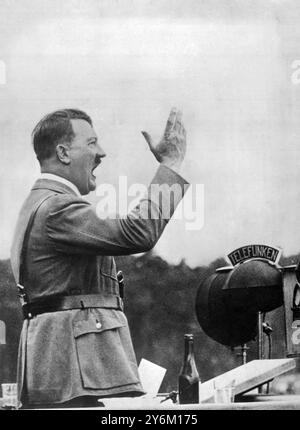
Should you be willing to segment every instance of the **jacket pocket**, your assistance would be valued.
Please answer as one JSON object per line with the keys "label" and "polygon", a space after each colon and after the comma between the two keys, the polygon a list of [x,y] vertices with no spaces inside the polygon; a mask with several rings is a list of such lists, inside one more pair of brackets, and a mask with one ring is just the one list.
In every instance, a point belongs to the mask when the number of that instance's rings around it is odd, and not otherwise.
{"label": "jacket pocket", "polygon": [[94,312],[90,312],[87,319],[78,320],[73,322],[73,329],[80,371],[84,388],[91,389],[105,390],[116,387],[129,384],[137,383],[138,379],[135,361],[132,361],[132,348],[127,323],[118,315],[117,311],[105,310],[101,310],[101,313]]}
{"label": "jacket pocket", "polygon": [[113,314],[108,314],[108,312],[105,316],[95,313],[94,314],[92,310],[89,314],[87,319],[78,320],[73,322],[73,329],[75,338],[91,333],[101,333],[107,330],[117,329],[126,325],[127,324]]}

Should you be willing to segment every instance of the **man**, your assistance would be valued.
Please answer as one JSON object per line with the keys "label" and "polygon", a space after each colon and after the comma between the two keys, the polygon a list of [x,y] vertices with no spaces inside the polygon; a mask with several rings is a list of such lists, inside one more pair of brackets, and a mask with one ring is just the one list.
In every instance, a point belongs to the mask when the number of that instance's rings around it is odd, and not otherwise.
{"label": "man", "polygon": [[[120,294],[115,262],[112,256],[138,253],[150,250],[158,240],[182,196],[187,184],[178,173],[186,151],[186,135],[179,110],[172,109],[161,141],[156,146],[147,132],[142,132],[152,152],[160,164],[151,185],[177,185],[177,193],[168,193],[166,187],[159,193],[149,186],[148,193],[127,217],[100,219],[91,205],[81,197],[96,189],[95,169],[100,165],[105,154],[98,141],[91,119],[82,110],[66,109],[50,113],[38,123],[33,132],[33,146],[41,167],[41,176],[34,185],[20,212],[12,248],[11,259],[14,275],[24,302],[24,321],[20,342],[18,364],[18,381],[21,399],[24,405],[93,405],[99,397],[143,394],[143,389],[139,380],[136,361]],[[169,215],[164,214],[163,202],[169,206]]]}

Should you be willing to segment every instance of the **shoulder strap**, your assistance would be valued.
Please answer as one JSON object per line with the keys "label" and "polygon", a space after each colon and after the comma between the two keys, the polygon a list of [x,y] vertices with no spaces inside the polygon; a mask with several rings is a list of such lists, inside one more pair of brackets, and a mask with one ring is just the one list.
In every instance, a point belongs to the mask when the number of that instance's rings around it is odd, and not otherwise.
{"label": "shoulder strap", "polygon": [[24,290],[24,288],[23,284],[25,268],[25,262],[27,247],[30,235],[34,220],[38,210],[42,204],[52,196],[55,194],[51,193],[43,197],[42,200],[38,201],[38,202],[31,214],[25,231],[23,242],[21,249],[19,266],[18,287],[23,287]]}

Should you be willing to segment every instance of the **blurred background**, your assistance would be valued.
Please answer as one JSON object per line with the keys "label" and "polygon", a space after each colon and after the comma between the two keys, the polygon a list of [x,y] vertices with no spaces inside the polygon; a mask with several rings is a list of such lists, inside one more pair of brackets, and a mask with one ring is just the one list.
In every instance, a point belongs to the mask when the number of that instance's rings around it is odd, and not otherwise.
{"label": "blurred background", "polygon": [[[242,364],[241,350],[238,348],[232,349],[216,342],[205,334],[198,323],[195,311],[195,301],[198,288],[201,282],[214,272],[216,268],[228,265],[224,259],[217,259],[207,266],[200,266],[192,270],[183,259],[178,265],[169,264],[153,251],[138,257],[129,256],[117,258],[117,267],[123,271],[125,282],[125,312],[128,319],[138,363],[144,358],[168,369],[159,392],[169,392],[177,389],[177,382],[184,355],[184,333],[193,333],[195,338],[195,358],[201,380],[205,381]],[[11,383],[16,377],[16,366],[19,334],[22,324],[22,318],[19,301],[16,295],[16,289],[11,270],[9,260],[1,260],[0,265],[0,314],[7,327],[7,345],[0,345],[0,380]],[[266,314],[266,320],[272,328],[272,358],[286,358],[285,339],[285,322],[283,305],[273,311]],[[270,393],[294,393],[300,394],[300,362],[297,358],[295,370],[273,380],[270,386]],[[247,361],[258,358],[257,336],[253,341],[248,342]],[[287,258],[282,258],[279,264],[288,265],[300,260],[300,254]],[[264,357],[269,359],[268,342],[264,335]]]}

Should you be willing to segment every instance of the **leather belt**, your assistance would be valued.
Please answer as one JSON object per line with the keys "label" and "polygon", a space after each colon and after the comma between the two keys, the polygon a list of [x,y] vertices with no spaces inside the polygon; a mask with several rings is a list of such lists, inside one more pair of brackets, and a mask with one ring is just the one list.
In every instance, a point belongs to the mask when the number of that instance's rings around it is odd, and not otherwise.
{"label": "leather belt", "polygon": [[91,294],[86,295],[60,296],[49,297],[28,303],[23,304],[22,308],[23,310],[23,315],[25,319],[30,319],[39,314],[50,312],[55,312],[76,309],[97,308],[106,308],[119,310],[123,310],[123,299],[119,296],[113,295]]}

